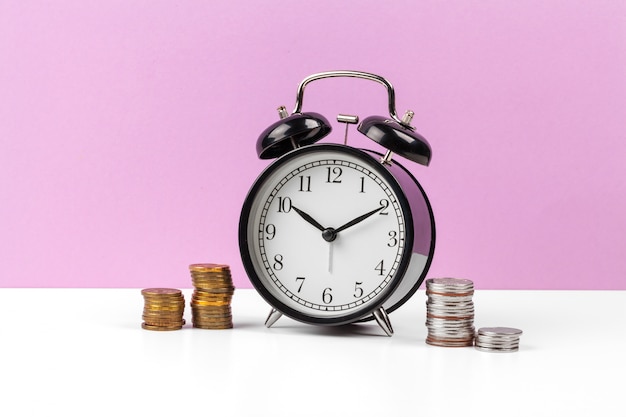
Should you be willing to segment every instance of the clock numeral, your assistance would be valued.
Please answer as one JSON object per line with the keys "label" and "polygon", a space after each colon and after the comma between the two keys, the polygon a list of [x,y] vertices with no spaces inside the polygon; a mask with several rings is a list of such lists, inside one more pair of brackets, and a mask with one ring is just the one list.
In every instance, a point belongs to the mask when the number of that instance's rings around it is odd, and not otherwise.
{"label": "clock numeral", "polygon": [[283,256],[280,254],[278,254],[274,256],[274,260],[273,269],[279,271],[283,269]]}
{"label": "clock numeral", "polygon": [[288,197],[278,197],[278,212],[281,213],[287,213],[291,211],[292,205],[291,199]]}
{"label": "clock numeral", "polygon": [[276,230],[275,225],[271,224],[267,224],[265,228],[265,234],[267,235],[264,237],[268,240],[270,240],[274,239],[276,232]]}
{"label": "clock numeral", "polygon": [[353,294],[354,298],[360,298],[363,296],[364,292],[363,288],[359,286],[362,285],[362,282],[355,282],[355,293]]}
{"label": "clock numeral", "polygon": [[359,193],[363,193],[365,192],[364,188],[365,182],[365,177],[361,176],[360,179],[360,189]]}
{"label": "clock numeral", "polygon": [[300,281],[299,284],[299,286],[297,292],[300,293],[305,280],[305,277],[297,277],[296,280],[296,282]]}
{"label": "clock numeral", "polygon": [[380,201],[380,205],[384,208],[377,214],[382,215],[387,215],[389,214],[387,210],[389,206],[389,200],[385,199],[381,199]]}
{"label": "clock numeral", "polygon": [[311,176],[299,176],[300,182],[300,186],[299,191],[302,192],[311,192]]}
{"label": "clock numeral", "polygon": [[339,167],[333,167],[331,170],[331,167],[327,167],[327,183],[340,183],[343,181],[339,179],[341,177],[342,173],[342,169]]}
{"label": "clock numeral", "polygon": [[384,267],[384,260],[381,260],[376,266],[374,269],[378,272],[380,276],[383,276],[386,270]]}
{"label": "clock numeral", "polygon": [[387,245],[389,247],[393,247],[397,246],[398,242],[397,233],[396,231],[389,231],[388,235],[389,237],[389,241]]}
{"label": "clock numeral", "polygon": [[328,287],[329,288],[325,288],[322,294],[322,300],[325,304],[329,304],[332,302],[333,298],[331,292],[332,292],[332,288]]}

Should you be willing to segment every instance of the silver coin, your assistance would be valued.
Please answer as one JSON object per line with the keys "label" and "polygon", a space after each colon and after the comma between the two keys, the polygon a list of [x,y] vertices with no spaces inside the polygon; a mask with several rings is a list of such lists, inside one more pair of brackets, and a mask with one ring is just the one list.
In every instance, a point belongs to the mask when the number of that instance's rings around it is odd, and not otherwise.
{"label": "silver coin", "polygon": [[455,317],[459,318],[462,317],[474,317],[476,311],[467,309],[462,310],[446,309],[427,309],[427,316],[429,315],[441,317],[450,317],[454,318]]}
{"label": "silver coin", "polygon": [[455,320],[453,321],[434,318],[427,318],[426,323],[427,326],[432,327],[458,328],[473,327],[473,320]]}
{"label": "silver coin", "polygon": [[449,341],[457,342],[464,341],[474,340],[472,336],[464,335],[466,336],[458,335],[438,334],[428,333],[427,338],[432,340]]}
{"label": "silver coin", "polygon": [[454,299],[450,297],[436,297],[428,296],[426,303],[426,305],[445,305],[454,306],[461,305],[459,306],[469,305],[473,305],[472,296],[462,297],[456,298]]}
{"label": "silver coin", "polygon": [[478,329],[477,333],[481,335],[492,336],[519,336],[523,334],[522,330],[514,328],[504,327],[485,327]]}
{"label": "silver coin", "polygon": [[428,300],[425,305],[436,308],[447,308],[445,307],[452,308],[474,308],[474,303],[470,300],[459,301],[453,302],[446,300]]}
{"label": "silver coin", "polygon": [[459,315],[474,315],[475,311],[472,307],[472,309],[458,309],[448,308],[434,309],[430,308],[432,309],[427,309],[427,313],[434,314],[438,314]]}
{"label": "silver coin", "polygon": [[484,348],[480,346],[475,346],[476,349],[481,351],[488,352],[515,352],[519,350],[519,348],[505,349],[498,349],[488,348]]}
{"label": "silver coin", "polygon": [[457,305],[451,304],[434,304],[430,303],[432,304],[426,304],[427,308],[427,310],[436,310],[434,311],[441,310],[460,311],[465,310],[474,310],[474,306],[470,304]]}
{"label": "silver coin", "polygon": [[477,343],[484,345],[496,345],[505,346],[512,345],[514,344],[519,345],[519,339],[513,340],[509,340],[503,341],[505,340],[488,339],[484,339],[477,337],[476,336]]}
{"label": "silver coin", "polygon": [[438,329],[457,329],[474,328],[474,324],[473,321],[453,322],[439,322],[427,321],[425,325],[429,328]]}
{"label": "silver coin", "polygon": [[428,329],[428,334],[433,335],[448,335],[458,337],[468,338],[470,337],[474,338],[475,337],[472,333],[473,329],[472,328],[462,329],[456,329],[434,328]]}
{"label": "silver coin", "polygon": [[426,343],[434,346],[443,347],[469,347],[473,345],[473,343],[471,340],[463,341],[442,341],[431,339],[426,339]]}
{"label": "silver coin", "polygon": [[514,343],[519,344],[519,339],[509,339],[505,340],[499,339],[486,339],[482,337],[478,336],[476,336],[476,341],[477,339],[478,343],[485,344],[490,343],[488,344],[501,345],[509,345]]}
{"label": "silver coin", "polygon": [[473,281],[467,279],[453,278],[449,278],[431,278],[426,280],[426,285],[429,286],[445,286],[443,287],[453,286],[457,287],[462,286],[466,286],[473,287],[474,284]]}

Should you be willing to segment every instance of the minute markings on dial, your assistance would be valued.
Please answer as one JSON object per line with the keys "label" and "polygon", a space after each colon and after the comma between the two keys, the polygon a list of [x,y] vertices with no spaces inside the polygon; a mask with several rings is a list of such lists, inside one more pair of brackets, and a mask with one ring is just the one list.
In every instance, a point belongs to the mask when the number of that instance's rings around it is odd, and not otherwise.
{"label": "minute markings on dial", "polygon": [[[275,180],[274,187],[269,189],[261,209],[258,240],[259,256],[268,280],[272,282],[278,292],[284,294],[293,302],[313,310],[324,311],[343,311],[353,309],[368,302],[382,292],[394,275],[403,249],[403,218],[399,215],[395,237],[400,243],[389,246],[389,238],[379,240],[386,249],[391,248],[394,253],[380,257],[376,253],[376,262],[384,261],[384,267],[374,268],[374,262],[362,267],[360,262],[347,270],[346,257],[341,257],[333,271],[317,270],[311,260],[303,255],[301,240],[286,240],[287,236],[292,236],[296,229],[290,229],[290,223],[303,220],[321,232],[327,232],[328,237],[364,221],[375,214],[390,214],[399,210],[396,199],[388,185],[376,172],[358,163],[336,159],[310,161],[287,171]],[[352,197],[351,191],[368,199],[361,202],[358,207],[372,206],[381,198],[381,205],[356,217],[347,209],[357,197]],[[335,229],[322,224],[317,219],[329,221],[319,215],[329,216],[332,212],[340,220],[346,217],[353,219]],[[342,268],[342,277],[352,277],[348,280],[328,281],[332,273],[336,274]],[[373,243],[363,247],[363,238],[354,242],[359,251],[379,246]],[[333,182],[340,172],[326,169],[336,165],[342,167],[341,183]],[[318,204],[331,200],[335,206],[318,212]],[[375,233],[370,234],[365,231],[366,236],[379,236],[381,226],[376,222],[371,222],[377,224]],[[386,224],[393,216],[382,216],[382,224]],[[328,186],[320,185],[328,183],[328,171],[332,174]],[[357,276],[351,276],[353,270],[359,270]],[[299,192],[312,191],[308,196]],[[291,208],[298,215],[290,214]],[[306,284],[301,278],[308,277]],[[332,248],[332,239],[327,240]],[[369,277],[365,282],[361,277]],[[368,184],[375,186],[368,189]],[[316,207],[312,212],[309,207]]]}

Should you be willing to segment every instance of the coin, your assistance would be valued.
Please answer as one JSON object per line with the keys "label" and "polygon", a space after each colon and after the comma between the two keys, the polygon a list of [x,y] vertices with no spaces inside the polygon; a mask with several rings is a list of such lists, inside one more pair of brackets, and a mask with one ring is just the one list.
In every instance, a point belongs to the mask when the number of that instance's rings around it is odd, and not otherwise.
{"label": "coin", "polygon": [[182,329],[182,325],[178,326],[178,325],[169,326],[165,325],[153,325],[145,323],[142,323],[142,328],[148,330],[161,331],[165,331],[178,330]]}
{"label": "coin", "polygon": [[524,333],[520,329],[505,327],[483,327],[478,330],[478,333],[483,335],[503,337],[507,336],[518,337]]}

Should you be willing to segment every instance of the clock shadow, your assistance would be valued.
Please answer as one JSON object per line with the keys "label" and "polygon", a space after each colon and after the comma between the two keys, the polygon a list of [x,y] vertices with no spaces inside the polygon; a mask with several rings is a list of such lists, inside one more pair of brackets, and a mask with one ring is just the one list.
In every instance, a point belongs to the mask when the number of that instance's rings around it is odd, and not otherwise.
{"label": "clock shadow", "polygon": [[293,333],[304,335],[311,335],[348,338],[353,337],[366,337],[378,336],[388,338],[388,337],[380,327],[374,323],[349,324],[337,326],[318,326],[301,324],[303,325],[279,325],[278,323],[271,327],[271,330],[276,330],[283,329]]}

